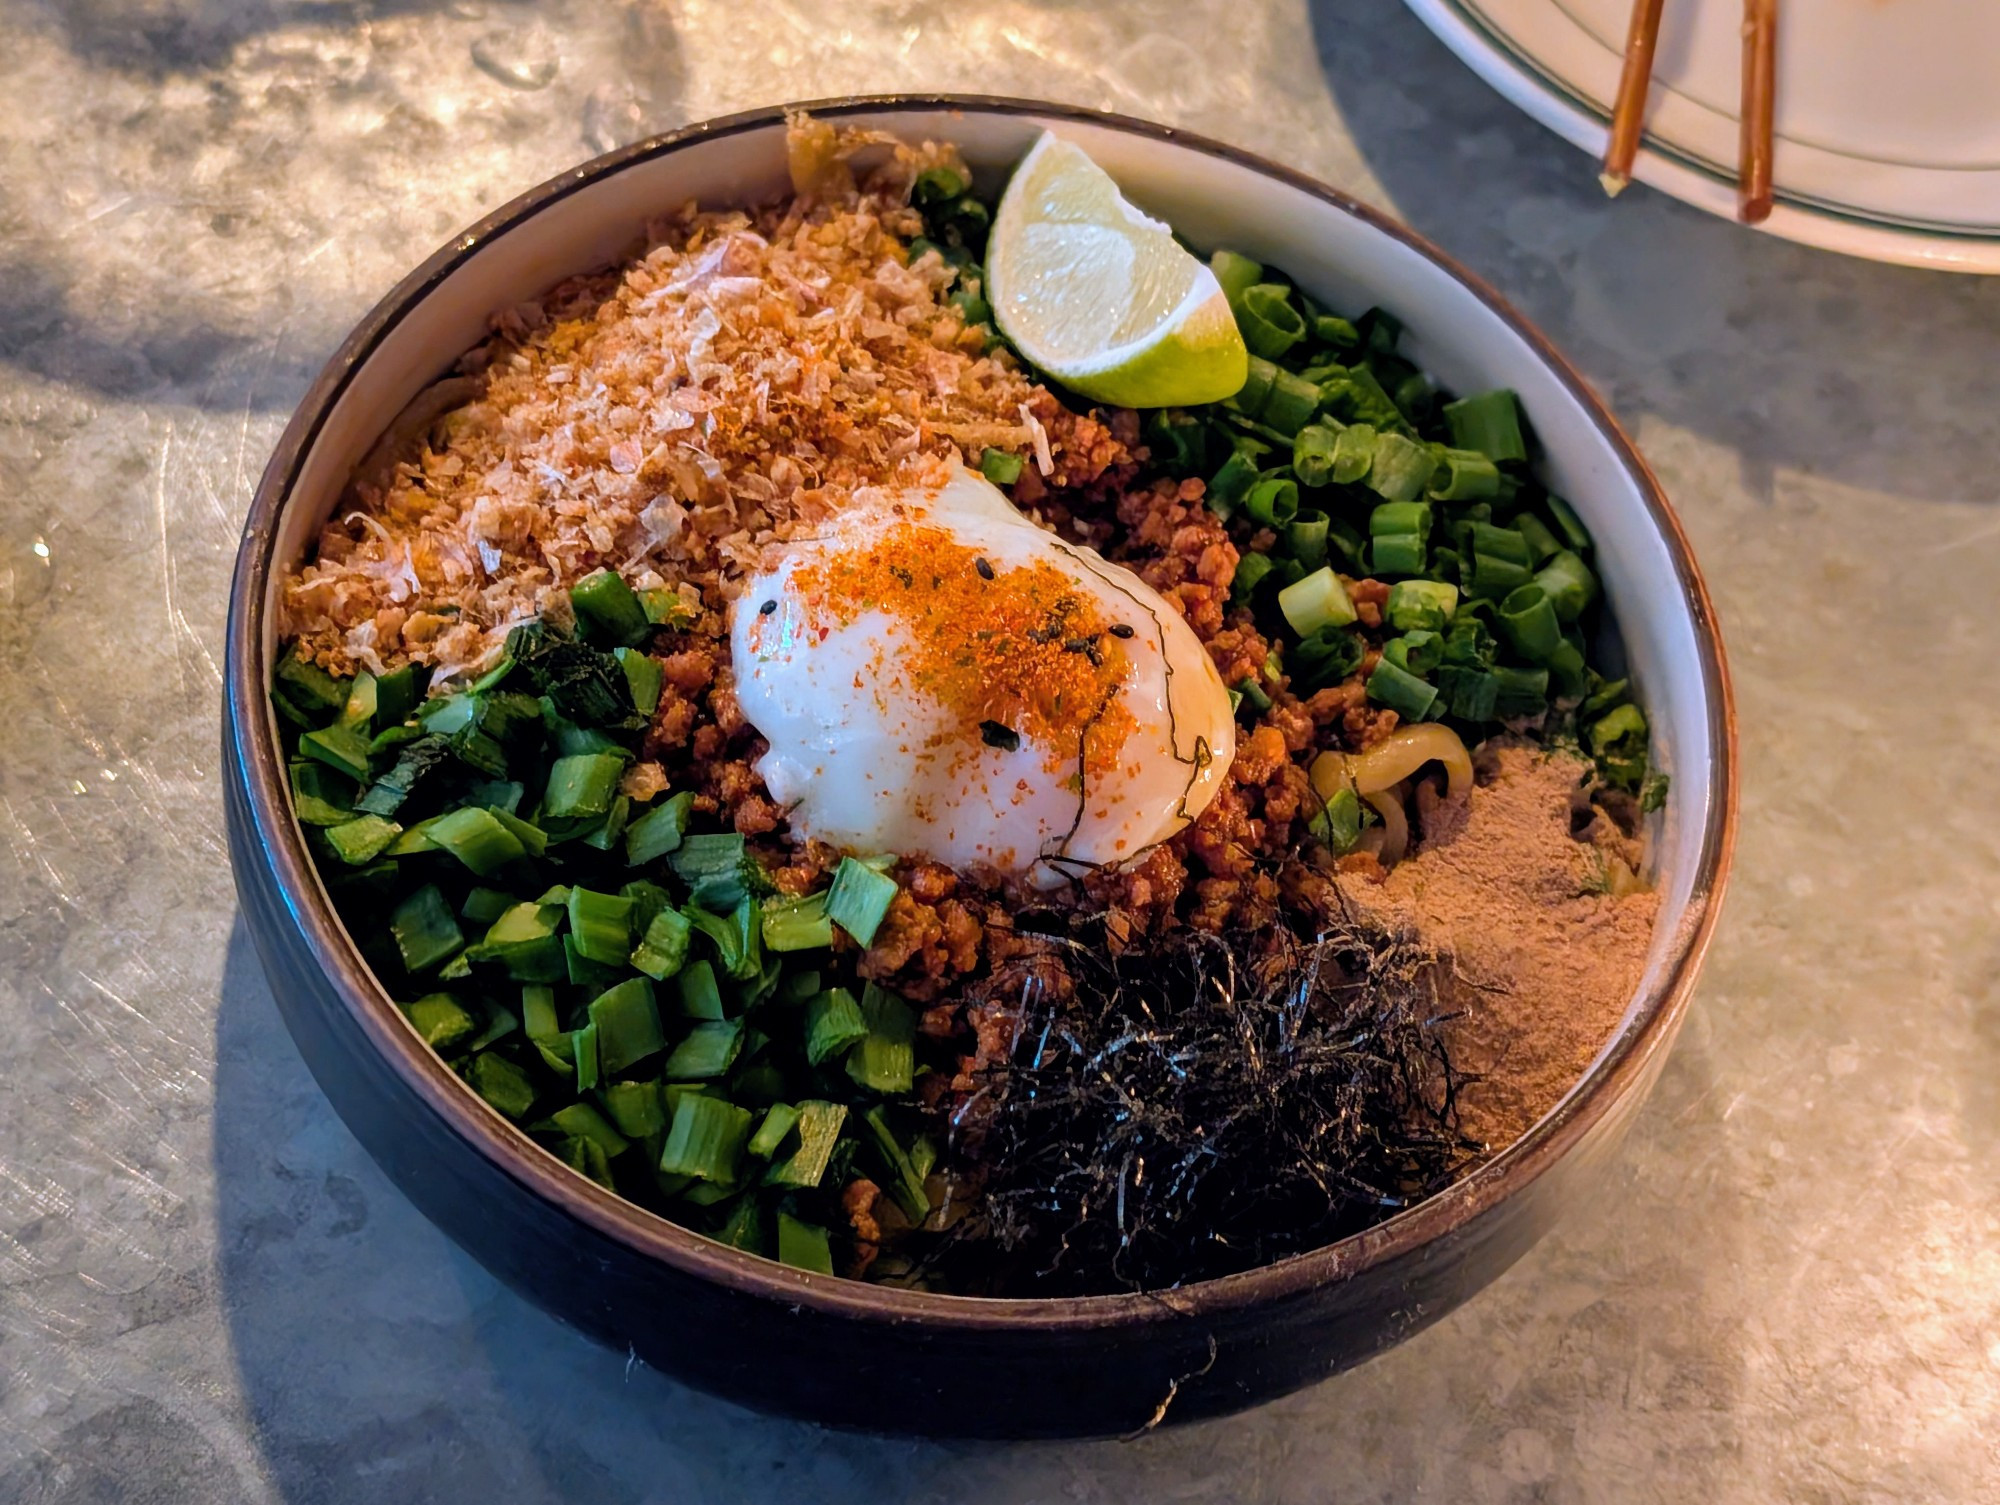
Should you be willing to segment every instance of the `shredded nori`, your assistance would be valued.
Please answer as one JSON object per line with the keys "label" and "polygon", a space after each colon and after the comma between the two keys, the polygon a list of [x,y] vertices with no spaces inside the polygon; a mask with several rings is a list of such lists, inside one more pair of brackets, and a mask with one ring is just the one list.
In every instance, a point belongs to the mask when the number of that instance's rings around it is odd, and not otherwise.
{"label": "shredded nori", "polygon": [[631,713],[630,691],[618,661],[611,655],[567,635],[548,622],[539,619],[516,626],[507,634],[506,651],[538,695],[546,695],[562,715],[583,725],[598,726],[619,723]]}
{"label": "shredded nori", "polygon": [[1474,1148],[1455,1131],[1458,1078],[1446,1052],[1435,986],[1435,957],[1414,944],[1348,922],[1295,914],[1271,928],[1223,937],[1194,930],[1120,936],[1116,915],[1023,914],[1021,930],[1053,930],[1032,954],[1000,965],[991,997],[1019,1003],[1011,1059],[988,1072],[953,1114],[953,1154],[973,1169],[972,1214],[951,1231],[931,1261],[950,1286],[1001,1295],[1073,1295],[1161,1289],[1248,1269],[1337,1240],[1379,1222],[1446,1185]]}

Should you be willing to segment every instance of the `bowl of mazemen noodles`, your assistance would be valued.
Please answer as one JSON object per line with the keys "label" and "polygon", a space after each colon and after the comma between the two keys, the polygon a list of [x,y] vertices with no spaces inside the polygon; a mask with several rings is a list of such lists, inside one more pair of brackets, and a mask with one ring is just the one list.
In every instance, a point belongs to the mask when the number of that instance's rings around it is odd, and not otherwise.
{"label": "bowl of mazemen noodles", "polygon": [[[1732,708],[1714,616],[1681,528],[1645,464],[1574,370],[1497,295],[1404,227],[1287,168],[1146,123],[1036,103],[960,97],[836,101],[717,120],[609,154],[535,189],[439,250],[363,320],[311,387],[258,487],[233,580],[225,735],[229,832],[240,897],[287,1026],[334,1107],[417,1206],[509,1285],[616,1349],[746,1404],[868,1430],[1003,1437],[1111,1434],[1244,1408],[1356,1363],[1444,1315],[1504,1270],[1591,1186],[1662,1067],[1710,934],[1729,863],[1736,792]],[[997,331],[985,252],[1008,176],[1047,131],[1082,151],[1213,270],[1249,350],[1242,389],[1188,409],[1121,410],[1044,380]]]}

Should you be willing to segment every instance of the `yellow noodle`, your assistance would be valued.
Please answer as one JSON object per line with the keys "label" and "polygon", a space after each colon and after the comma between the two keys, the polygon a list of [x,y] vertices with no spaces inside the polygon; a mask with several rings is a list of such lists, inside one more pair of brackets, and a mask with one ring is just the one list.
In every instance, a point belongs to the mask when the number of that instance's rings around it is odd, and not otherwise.
{"label": "yellow noodle", "polygon": [[1402,801],[1401,788],[1364,793],[1361,797],[1381,816],[1383,837],[1376,856],[1385,866],[1392,866],[1405,856],[1408,848],[1409,828]]}
{"label": "yellow noodle", "polygon": [[1448,773],[1447,795],[1456,799],[1469,791],[1473,782],[1471,760],[1459,735],[1437,722],[1398,728],[1368,752],[1355,756],[1332,752],[1323,753],[1311,767],[1312,783],[1323,799],[1330,799],[1342,786],[1351,786],[1363,796],[1402,783],[1427,762],[1439,761]]}

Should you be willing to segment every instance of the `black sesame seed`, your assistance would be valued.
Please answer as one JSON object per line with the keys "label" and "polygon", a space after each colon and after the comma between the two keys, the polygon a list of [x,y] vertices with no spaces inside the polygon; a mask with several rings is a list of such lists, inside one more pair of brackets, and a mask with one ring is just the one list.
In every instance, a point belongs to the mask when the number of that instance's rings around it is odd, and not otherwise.
{"label": "black sesame seed", "polygon": [[1007,751],[1019,750],[1020,738],[1017,732],[996,721],[986,719],[980,723],[981,734],[985,745]]}
{"label": "black sesame seed", "polygon": [[990,563],[983,557],[975,557],[975,567],[980,576],[984,579],[990,581],[995,578],[995,573]]}
{"label": "black sesame seed", "polygon": [[1135,630],[1130,624],[1119,623],[1111,626],[1109,630],[1113,636],[1123,639],[1129,639],[1134,636]]}
{"label": "black sesame seed", "polygon": [[775,612],[778,604],[775,599],[771,599],[764,602],[759,608],[759,614],[767,616]]}

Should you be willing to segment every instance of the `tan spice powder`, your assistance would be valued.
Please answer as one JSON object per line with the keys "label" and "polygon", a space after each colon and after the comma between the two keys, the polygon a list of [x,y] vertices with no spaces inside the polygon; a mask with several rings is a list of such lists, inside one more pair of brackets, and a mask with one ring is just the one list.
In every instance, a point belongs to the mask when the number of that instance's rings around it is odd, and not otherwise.
{"label": "tan spice powder", "polygon": [[1445,1006],[1460,1013],[1447,1035],[1455,1065],[1474,1080],[1460,1097],[1461,1128],[1496,1151],[1521,1135],[1569,1090],[1615,1031],[1640,981],[1657,911],[1657,895],[1644,890],[1613,897],[1607,879],[1628,844],[1600,814],[1579,837],[1571,830],[1591,813],[1580,789],[1590,764],[1575,756],[1514,744],[1483,753],[1483,779],[1464,802],[1424,802],[1424,836],[1416,852],[1379,883],[1342,879],[1349,901],[1389,923],[1413,929],[1447,959],[1439,990]]}

